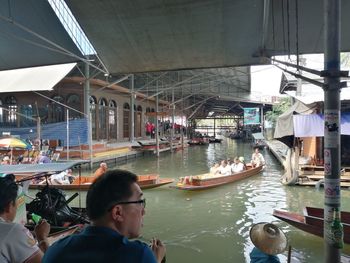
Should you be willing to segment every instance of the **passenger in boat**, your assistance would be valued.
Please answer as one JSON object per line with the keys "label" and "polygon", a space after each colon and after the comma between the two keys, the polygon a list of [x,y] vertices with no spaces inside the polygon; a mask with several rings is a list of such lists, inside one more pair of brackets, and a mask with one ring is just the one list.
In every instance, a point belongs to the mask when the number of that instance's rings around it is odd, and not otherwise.
{"label": "passenger in boat", "polygon": [[129,241],[129,239],[140,237],[145,211],[146,201],[140,188],[137,182],[137,176],[130,172],[122,170],[111,170],[96,179],[89,189],[87,194],[86,201],[87,214],[91,221],[91,225],[87,226],[81,233],[69,236],[62,239],[53,244],[46,252],[42,262],[45,263],[84,263],[107,262],[137,262],[152,263],[161,262],[165,255],[165,247],[160,240],[154,238],[149,246],[141,241]]}
{"label": "passenger in boat", "polygon": [[67,169],[67,170],[61,172],[57,174],[53,174],[50,179],[51,184],[55,184],[66,185],[71,184],[71,183],[74,179],[73,174],[72,176],[72,171],[71,169]]}
{"label": "passenger in boat", "polygon": [[244,166],[242,162],[241,163],[238,157],[235,157],[234,160],[234,162],[231,166],[232,173],[238,173],[243,171],[244,170]]}
{"label": "passenger in boat", "polygon": [[278,227],[273,224],[269,223],[259,223],[254,225],[250,230],[250,238],[255,247],[253,249],[250,254],[251,263],[279,263],[280,261],[276,254],[282,253],[286,249],[288,244],[287,239],[285,235]]}
{"label": "passenger in boat", "polygon": [[16,198],[17,200],[18,187],[15,181],[15,177],[11,174],[4,177],[0,177],[0,253],[0,262],[37,263],[41,262],[44,253],[48,247],[47,237],[50,230],[50,226],[44,219],[36,226],[34,231],[36,236],[36,240],[33,236],[30,231],[21,224],[15,223],[13,222],[15,218],[17,210],[17,205]]}
{"label": "passenger in boat", "polygon": [[105,162],[101,162],[99,168],[95,171],[94,176],[96,178],[100,177],[102,175],[106,172],[108,168],[106,163]]}
{"label": "passenger in boat", "polygon": [[255,150],[253,154],[252,153],[252,158],[251,163],[253,167],[257,167],[263,165],[265,165],[265,160],[263,156],[259,151],[259,148],[255,148]]}
{"label": "passenger in boat", "polygon": [[219,169],[220,165],[219,163],[214,163],[212,167],[210,169],[210,174],[216,175],[215,174],[219,173]]}
{"label": "passenger in boat", "polygon": [[219,172],[222,176],[223,175],[227,176],[232,174],[231,168],[232,167],[228,165],[227,160],[222,160],[221,162],[221,166],[219,168]]}
{"label": "passenger in boat", "polygon": [[244,170],[247,170],[247,166],[245,162],[245,160],[243,156],[240,156],[239,159],[239,161],[243,164]]}

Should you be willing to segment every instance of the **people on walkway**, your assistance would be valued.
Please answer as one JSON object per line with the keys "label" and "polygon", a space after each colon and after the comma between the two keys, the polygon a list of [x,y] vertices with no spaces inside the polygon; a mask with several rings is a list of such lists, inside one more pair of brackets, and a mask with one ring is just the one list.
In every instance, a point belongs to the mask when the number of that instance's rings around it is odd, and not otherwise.
{"label": "people on walkway", "polygon": [[259,148],[255,148],[255,150],[253,154],[252,155],[251,163],[253,167],[257,167],[263,165],[265,165],[265,160],[263,156],[259,151]]}
{"label": "people on walkway", "polygon": [[145,213],[146,200],[143,198],[143,194],[137,182],[137,175],[123,170],[111,170],[96,179],[88,191],[86,199],[86,203],[87,213],[92,223],[84,229],[81,233],[69,236],[58,241],[51,246],[47,251],[43,259],[43,263],[59,263],[57,262],[74,263],[117,262],[139,262],[152,263],[161,262],[165,255],[165,247],[160,240],[156,239],[152,240],[151,247],[139,241],[130,241],[129,238],[136,238],[140,235]]}
{"label": "people on walkway", "polygon": [[232,173],[238,173],[243,171],[244,169],[244,164],[240,161],[238,157],[235,157],[234,160],[233,164],[231,166]]}
{"label": "people on walkway", "polygon": [[250,259],[251,259],[250,263],[280,263],[280,259],[276,256],[286,250],[288,244],[287,239],[285,235],[276,225],[269,223],[259,223],[252,226],[250,230],[250,238],[253,243],[255,247],[253,249],[250,254]]}
{"label": "people on walkway", "polygon": [[1,165],[10,165],[11,163],[10,164],[10,160],[9,156],[5,155],[2,160]]}
{"label": "people on walkway", "polygon": [[99,168],[95,171],[94,176],[96,178],[100,177],[102,175],[106,172],[107,172],[108,166],[107,168],[107,163],[103,162],[101,162]]}
{"label": "people on walkway", "polygon": [[48,247],[47,237],[50,230],[50,225],[44,220],[39,223],[35,228],[36,240],[29,230],[22,225],[17,223],[13,223],[17,210],[17,205],[16,198],[17,200],[18,187],[15,181],[15,177],[11,174],[4,177],[0,177],[0,253],[0,262],[23,263],[21,262],[32,263],[40,263],[42,258],[43,253]]}
{"label": "people on walkway", "polygon": [[51,163],[51,160],[44,151],[43,152],[42,150],[38,156],[37,162],[38,164]]}

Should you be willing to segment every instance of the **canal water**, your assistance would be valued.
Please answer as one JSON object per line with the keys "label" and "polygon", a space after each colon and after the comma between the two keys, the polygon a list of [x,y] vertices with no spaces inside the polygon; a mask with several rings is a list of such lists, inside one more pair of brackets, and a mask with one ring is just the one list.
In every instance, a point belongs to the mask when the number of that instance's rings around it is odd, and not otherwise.
{"label": "canal water", "polygon": [[[303,232],[277,219],[272,216],[273,209],[284,209],[302,213],[304,206],[323,206],[323,189],[319,190],[312,187],[297,187],[285,186],[280,183],[282,168],[273,156],[268,150],[262,151],[267,163],[266,169],[260,174],[238,182],[207,190],[195,192],[189,192],[172,189],[167,186],[143,191],[147,202],[142,239],[147,241],[154,237],[158,237],[167,245],[167,263],[182,263],[193,262],[210,263],[215,262],[219,263],[250,262],[249,253],[254,248],[249,238],[249,230],[253,224],[261,222],[274,222],[285,232],[292,247],[292,262],[322,263],[324,256],[323,242],[321,238]],[[244,156],[249,162],[252,151],[250,144],[225,138],[221,144],[211,144],[207,146],[196,146],[174,153],[163,153],[158,159],[153,156],[146,156],[115,167],[128,170],[137,174],[158,173],[161,177],[176,178],[181,176],[194,175],[208,172],[210,166],[214,162],[237,156]],[[342,190],[342,197],[343,209],[350,211],[349,190]],[[287,253],[279,256],[282,262],[287,262]],[[345,246],[344,253],[350,255],[350,246]]]}

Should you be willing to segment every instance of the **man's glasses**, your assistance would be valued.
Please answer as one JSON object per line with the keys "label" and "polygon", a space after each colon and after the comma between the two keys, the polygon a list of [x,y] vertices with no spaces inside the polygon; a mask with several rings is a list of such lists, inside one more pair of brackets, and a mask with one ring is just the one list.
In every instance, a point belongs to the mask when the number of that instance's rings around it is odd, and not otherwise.
{"label": "man's glasses", "polygon": [[122,204],[141,204],[141,205],[144,209],[146,206],[146,199],[140,199],[142,200],[132,201],[123,201],[115,203],[107,210],[110,211],[112,210],[114,206]]}

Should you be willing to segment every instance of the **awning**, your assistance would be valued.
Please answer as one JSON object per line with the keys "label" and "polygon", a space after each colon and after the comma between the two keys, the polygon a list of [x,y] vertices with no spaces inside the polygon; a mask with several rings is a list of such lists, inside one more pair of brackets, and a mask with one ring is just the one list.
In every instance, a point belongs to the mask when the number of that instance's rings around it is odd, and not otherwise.
{"label": "awning", "polygon": [[262,133],[253,133],[252,135],[255,140],[264,140],[265,139]]}
{"label": "awning", "polygon": [[[293,115],[294,133],[294,137],[320,137],[324,136],[324,126],[325,128],[324,120],[324,116],[321,114],[310,114],[308,115]],[[341,130],[340,130],[342,135],[350,135],[350,113],[342,113],[341,118]]]}
{"label": "awning", "polygon": [[27,68],[11,70],[0,71],[0,93],[10,92],[36,91],[52,90],[55,85],[62,79],[75,67],[76,63],[69,63],[67,64],[53,65]]}

